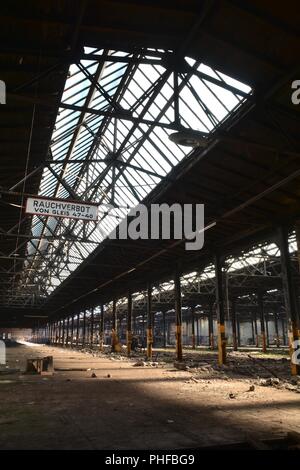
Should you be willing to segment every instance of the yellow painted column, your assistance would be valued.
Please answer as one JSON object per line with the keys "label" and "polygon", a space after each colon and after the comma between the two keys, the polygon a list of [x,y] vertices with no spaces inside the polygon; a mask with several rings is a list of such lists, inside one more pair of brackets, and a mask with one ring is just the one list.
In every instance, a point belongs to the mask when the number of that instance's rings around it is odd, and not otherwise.
{"label": "yellow painted column", "polygon": [[217,316],[218,330],[218,362],[220,366],[226,363],[226,345],[225,326],[224,303],[223,286],[223,282],[222,263],[220,255],[217,253],[215,256],[215,271],[216,293]]}

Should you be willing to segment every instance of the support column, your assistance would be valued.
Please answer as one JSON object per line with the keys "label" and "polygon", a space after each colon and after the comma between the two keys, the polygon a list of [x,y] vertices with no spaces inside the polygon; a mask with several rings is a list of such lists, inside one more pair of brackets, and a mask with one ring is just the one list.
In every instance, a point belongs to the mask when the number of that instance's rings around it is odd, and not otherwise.
{"label": "support column", "polygon": [[62,324],[62,345],[64,348],[65,344],[65,319],[63,319]]}
{"label": "support column", "polygon": [[284,318],[282,313],[281,319],[282,331],[283,345],[286,345],[286,340],[285,327],[285,323]]}
{"label": "support column", "polygon": [[252,342],[254,346],[255,344],[255,335],[254,322],[252,316],[251,317],[251,324],[252,338]]}
{"label": "support column", "polygon": [[199,345],[199,340],[200,336],[199,332],[200,334],[199,329],[199,318],[197,318],[196,321],[196,343],[198,347]]}
{"label": "support column", "polygon": [[67,317],[67,321],[66,336],[66,347],[68,347],[69,339],[69,316]]}
{"label": "support column", "polygon": [[100,321],[99,328],[100,326],[99,337],[99,347],[100,351],[103,351],[104,343],[104,306],[103,303],[100,307]]}
{"label": "support column", "polygon": [[238,347],[241,347],[241,337],[240,320],[240,313],[239,313],[237,314],[236,314],[237,330],[237,341]]}
{"label": "support column", "polygon": [[93,348],[93,344],[94,328],[94,308],[92,308],[91,316],[91,320],[90,337],[90,347]]}
{"label": "support column", "polygon": [[[300,318],[298,308],[298,301],[294,283],[293,284],[292,267],[289,253],[288,230],[286,227],[280,227],[278,240],[281,254],[281,264],[283,287],[285,302],[287,321],[288,319],[289,346],[291,361],[291,371],[292,375],[300,375],[300,365],[296,364],[293,357],[299,343],[300,337]],[[297,240],[298,248],[299,246],[299,230],[296,230]]]}
{"label": "support column", "polygon": [[298,267],[299,273],[300,271],[300,220],[297,220],[295,224],[296,237],[297,249]]}
{"label": "support column", "polygon": [[269,333],[269,317],[267,313],[265,316],[266,333],[266,344],[268,348],[270,346]]}
{"label": "support column", "polygon": [[209,313],[208,320],[209,338],[209,345],[211,350],[214,350],[214,334],[213,315],[213,304],[211,301],[209,304]]}
{"label": "support column", "polygon": [[199,326],[199,346],[201,346],[202,328],[201,325],[203,323],[201,322],[202,318],[200,317],[198,318]]}
{"label": "support column", "polygon": [[61,345],[62,329],[62,323],[60,320],[58,323],[58,344]]}
{"label": "support column", "polygon": [[221,259],[219,254],[215,254],[215,266],[216,288],[216,298],[217,310],[218,332],[218,360],[220,366],[226,363],[226,347],[225,326],[224,303],[222,275],[222,264]]}
{"label": "support column", "polygon": [[79,335],[80,319],[80,312],[77,316],[76,334],[76,346],[78,349],[79,343]]}
{"label": "support column", "polygon": [[82,343],[82,347],[86,346],[85,345],[86,333],[86,311],[84,311],[83,318],[83,328]]}
{"label": "support column", "polygon": [[71,341],[70,345],[71,349],[73,347],[74,337],[74,313],[71,318]]}
{"label": "support column", "polygon": [[176,357],[178,361],[182,361],[182,311],[181,292],[180,273],[177,268],[175,274],[174,283],[175,305],[176,327]]}
{"label": "support column", "polygon": [[145,338],[146,340],[145,335],[145,313],[143,310],[142,315],[142,339],[143,349],[145,346]]}
{"label": "support column", "polygon": [[259,339],[258,335],[257,320],[257,316],[256,309],[254,309],[254,325],[255,339],[255,343],[254,343],[257,348],[259,347]]}
{"label": "support column", "polygon": [[166,349],[166,313],[167,312],[163,311],[163,348]]}
{"label": "support column", "polygon": [[236,313],[236,299],[232,299],[231,302],[231,314],[232,330],[233,346],[233,350],[236,351],[238,350],[237,337],[237,332]]}
{"label": "support column", "polygon": [[111,336],[111,352],[115,352],[115,348],[117,340],[117,324],[116,305],[116,301],[114,298],[113,303],[112,319]]}
{"label": "support column", "polygon": [[194,349],[196,348],[195,333],[195,306],[191,306],[191,312],[192,336],[192,349]]}
{"label": "support column", "polygon": [[261,333],[262,351],[265,353],[267,350],[266,335],[265,330],[264,313],[263,296],[262,292],[259,292],[257,296],[258,306],[260,319]]}
{"label": "support column", "polygon": [[275,338],[276,346],[279,347],[280,347],[280,340],[278,324],[278,316],[276,308],[278,307],[275,307],[274,310],[274,320],[275,330],[276,340]]}
{"label": "support column", "polygon": [[153,325],[152,304],[152,287],[150,283],[148,283],[147,290],[147,359],[150,360],[152,359],[153,337]]}
{"label": "support column", "polygon": [[127,330],[126,334],[127,344],[127,356],[130,356],[131,352],[132,338],[132,308],[133,310],[132,303],[132,295],[130,291],[128,294],[127,319]]}

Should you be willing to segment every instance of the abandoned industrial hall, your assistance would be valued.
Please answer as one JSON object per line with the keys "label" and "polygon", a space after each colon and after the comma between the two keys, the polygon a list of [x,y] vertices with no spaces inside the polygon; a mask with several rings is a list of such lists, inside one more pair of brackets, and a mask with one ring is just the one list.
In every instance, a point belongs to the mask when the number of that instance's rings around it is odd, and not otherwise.
{"label": "abandoned industrial hall", "polygon": [[198,465],[202,450],[300,450],[300,4],[295,0],[282,3],[262,0],[12,0],[1,5],[0,52],[0,450],[97,450],[105,465],[141,467],[145,464]]}

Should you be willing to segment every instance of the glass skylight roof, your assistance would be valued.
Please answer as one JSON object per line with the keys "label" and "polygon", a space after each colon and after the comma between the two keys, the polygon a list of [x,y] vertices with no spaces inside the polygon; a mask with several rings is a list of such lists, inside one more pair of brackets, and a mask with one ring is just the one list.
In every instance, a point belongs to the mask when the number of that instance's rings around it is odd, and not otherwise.
{"label": "glass skylight roof", "polygon": [[250,87],[209,67],[190,58],[185,58],[186,70],[176,73],[167,65],[172,52],[149,49],[136,53],[86,48],[80,63],[71,64],[49,149],[48,164],[44,169],[39,191],[41,196],[96,202],[100,204],[114,204],[115,210],[107,215],[104,205],[100,207],[99,223],[39,216],[32,217],[32,235],[37,238],[29,241],[22,285],[36,285],[40,299],[44,299],[73,272],[116,226],[129,210],[143,200],[170,171],[191,152],[191,148],[179,146],[169,140],[169,135],[182,127],[210,134],[246,100],[251,91]]}

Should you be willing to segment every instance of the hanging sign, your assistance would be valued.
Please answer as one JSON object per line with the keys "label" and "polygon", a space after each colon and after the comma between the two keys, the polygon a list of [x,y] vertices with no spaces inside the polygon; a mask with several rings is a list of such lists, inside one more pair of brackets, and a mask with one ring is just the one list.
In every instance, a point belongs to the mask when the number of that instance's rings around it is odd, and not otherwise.
{"label": "hanging sign", "polygon": [[25,212],[28,214],[66,218],[78,219],[88,221],[98,221],[98,204],[86,203],[75,201],[70,201],[59,199],[51,199],[40,197],[27,197]]}

